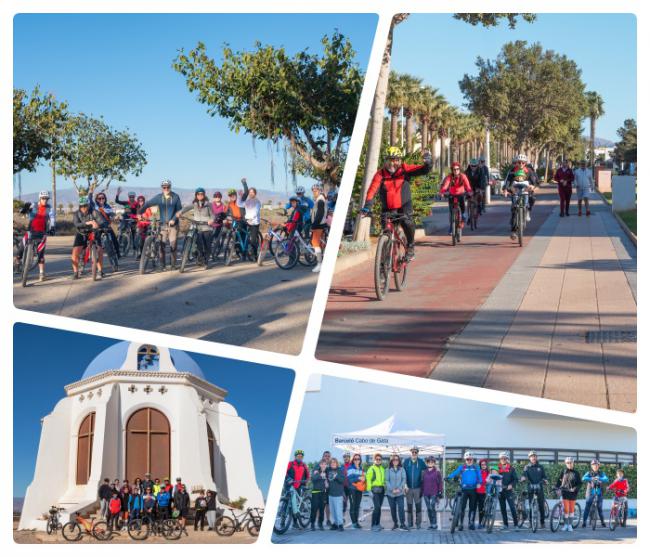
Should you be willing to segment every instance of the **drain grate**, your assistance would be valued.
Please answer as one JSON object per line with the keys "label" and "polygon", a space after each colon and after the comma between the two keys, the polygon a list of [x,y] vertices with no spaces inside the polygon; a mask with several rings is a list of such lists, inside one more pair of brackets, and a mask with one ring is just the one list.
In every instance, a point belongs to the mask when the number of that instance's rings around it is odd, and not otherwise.
{"label": "drain grate", "polygon": [[597,331],[587,331],[586,336],[586,343],[633,343],[637,342],[637,334],[636,330],[599,330]]}

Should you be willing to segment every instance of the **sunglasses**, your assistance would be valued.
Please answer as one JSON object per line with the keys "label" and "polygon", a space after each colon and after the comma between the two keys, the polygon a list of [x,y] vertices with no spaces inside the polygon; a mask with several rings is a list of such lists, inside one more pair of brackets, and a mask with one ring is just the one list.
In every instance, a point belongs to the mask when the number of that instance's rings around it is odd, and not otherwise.
{"label": "sunglasses", "polygon": [[162,189],[169,189],[172,187],[168,186],[162,186]]}

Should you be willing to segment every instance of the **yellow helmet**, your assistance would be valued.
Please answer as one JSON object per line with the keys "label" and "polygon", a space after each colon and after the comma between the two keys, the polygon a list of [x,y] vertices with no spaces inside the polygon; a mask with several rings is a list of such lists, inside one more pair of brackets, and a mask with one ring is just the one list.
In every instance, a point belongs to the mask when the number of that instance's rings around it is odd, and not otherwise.
{"label": "yellow helmet", "polygon": [[391,146],[387,147],[384,153],[384,158],[403,158],[403,152],[401,148],[396,146]]}

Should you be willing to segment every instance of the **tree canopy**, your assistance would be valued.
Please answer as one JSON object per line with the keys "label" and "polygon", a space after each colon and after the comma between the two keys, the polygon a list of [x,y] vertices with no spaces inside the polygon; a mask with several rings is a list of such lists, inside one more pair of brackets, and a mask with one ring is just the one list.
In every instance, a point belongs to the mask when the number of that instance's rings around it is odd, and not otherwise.
{"label": "tree canopy", "polygon": [[347,145],[352,132],[363,83],[363,76],[354,58],[355,54],[349,40],[336,31],[331,37],[326,36],[321,39],[324,50],[323,56],[312,54],[306,49],[290,57],[283,48],[256,43],[254,50],[233,52],[227,45],[223,48],[223,57],[220,64],[210,57],[205,44],[201,42],[187,54],[182,48],[173,63],[173,68],[184,77],[189,91],[197,94],[199,101],[207,106],[209,116],[218,115],[228,120],[230,128],[236,132],[245,131],[257,139],[288,142],[293,154],[304,162],[308,173],[327,182],[339,182]]}
{"label": "tree canopy", "polygon": [[57,160],[57,172],[71,180],[78,191],[93,192],[96,188],[107,189],[113,180],[124,181],[128,174],[140,175],[147,161],[145,152],[137,137],[128,130],[115,130],[102,119],[89,116],[82,113],[71,117],[61,142],[60,154]]}
{"label": "tree canopy", "polygon": [[470,24],[474,26],[481,25],[487,28],[498,26],[502,20],[506,19],[510,28],[514,29],[516,26],[519,18],[526,22],[531,23],[536,20],[536,14],[530,13],[455,13],[454,18]]}
{"label": "tree canopy", "polygon": [[637,162],[637,124],[635,119],[626,119],[621,127],[617,130],[617,134],[620,138],[620,141],[616,143],[614,154],[616,160],[620,162]]}

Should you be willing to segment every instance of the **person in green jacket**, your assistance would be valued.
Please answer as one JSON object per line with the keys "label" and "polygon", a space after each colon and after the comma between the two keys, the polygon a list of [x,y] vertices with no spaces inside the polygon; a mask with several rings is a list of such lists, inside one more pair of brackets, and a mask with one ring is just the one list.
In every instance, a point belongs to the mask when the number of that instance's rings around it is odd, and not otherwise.
{"label": "person in green jacket", "polygon": [[384,499],[386,482],[385,477],[385,469],[382,463],[382,455],[378,453],[374,455],[374,463],[369,468],[366,474],[366,489],[372,493],[373,503],[373,510],[371,524],[371,529],[375,531],[379,531],[383,529],[380,523],[381,515],[381,507]]}

